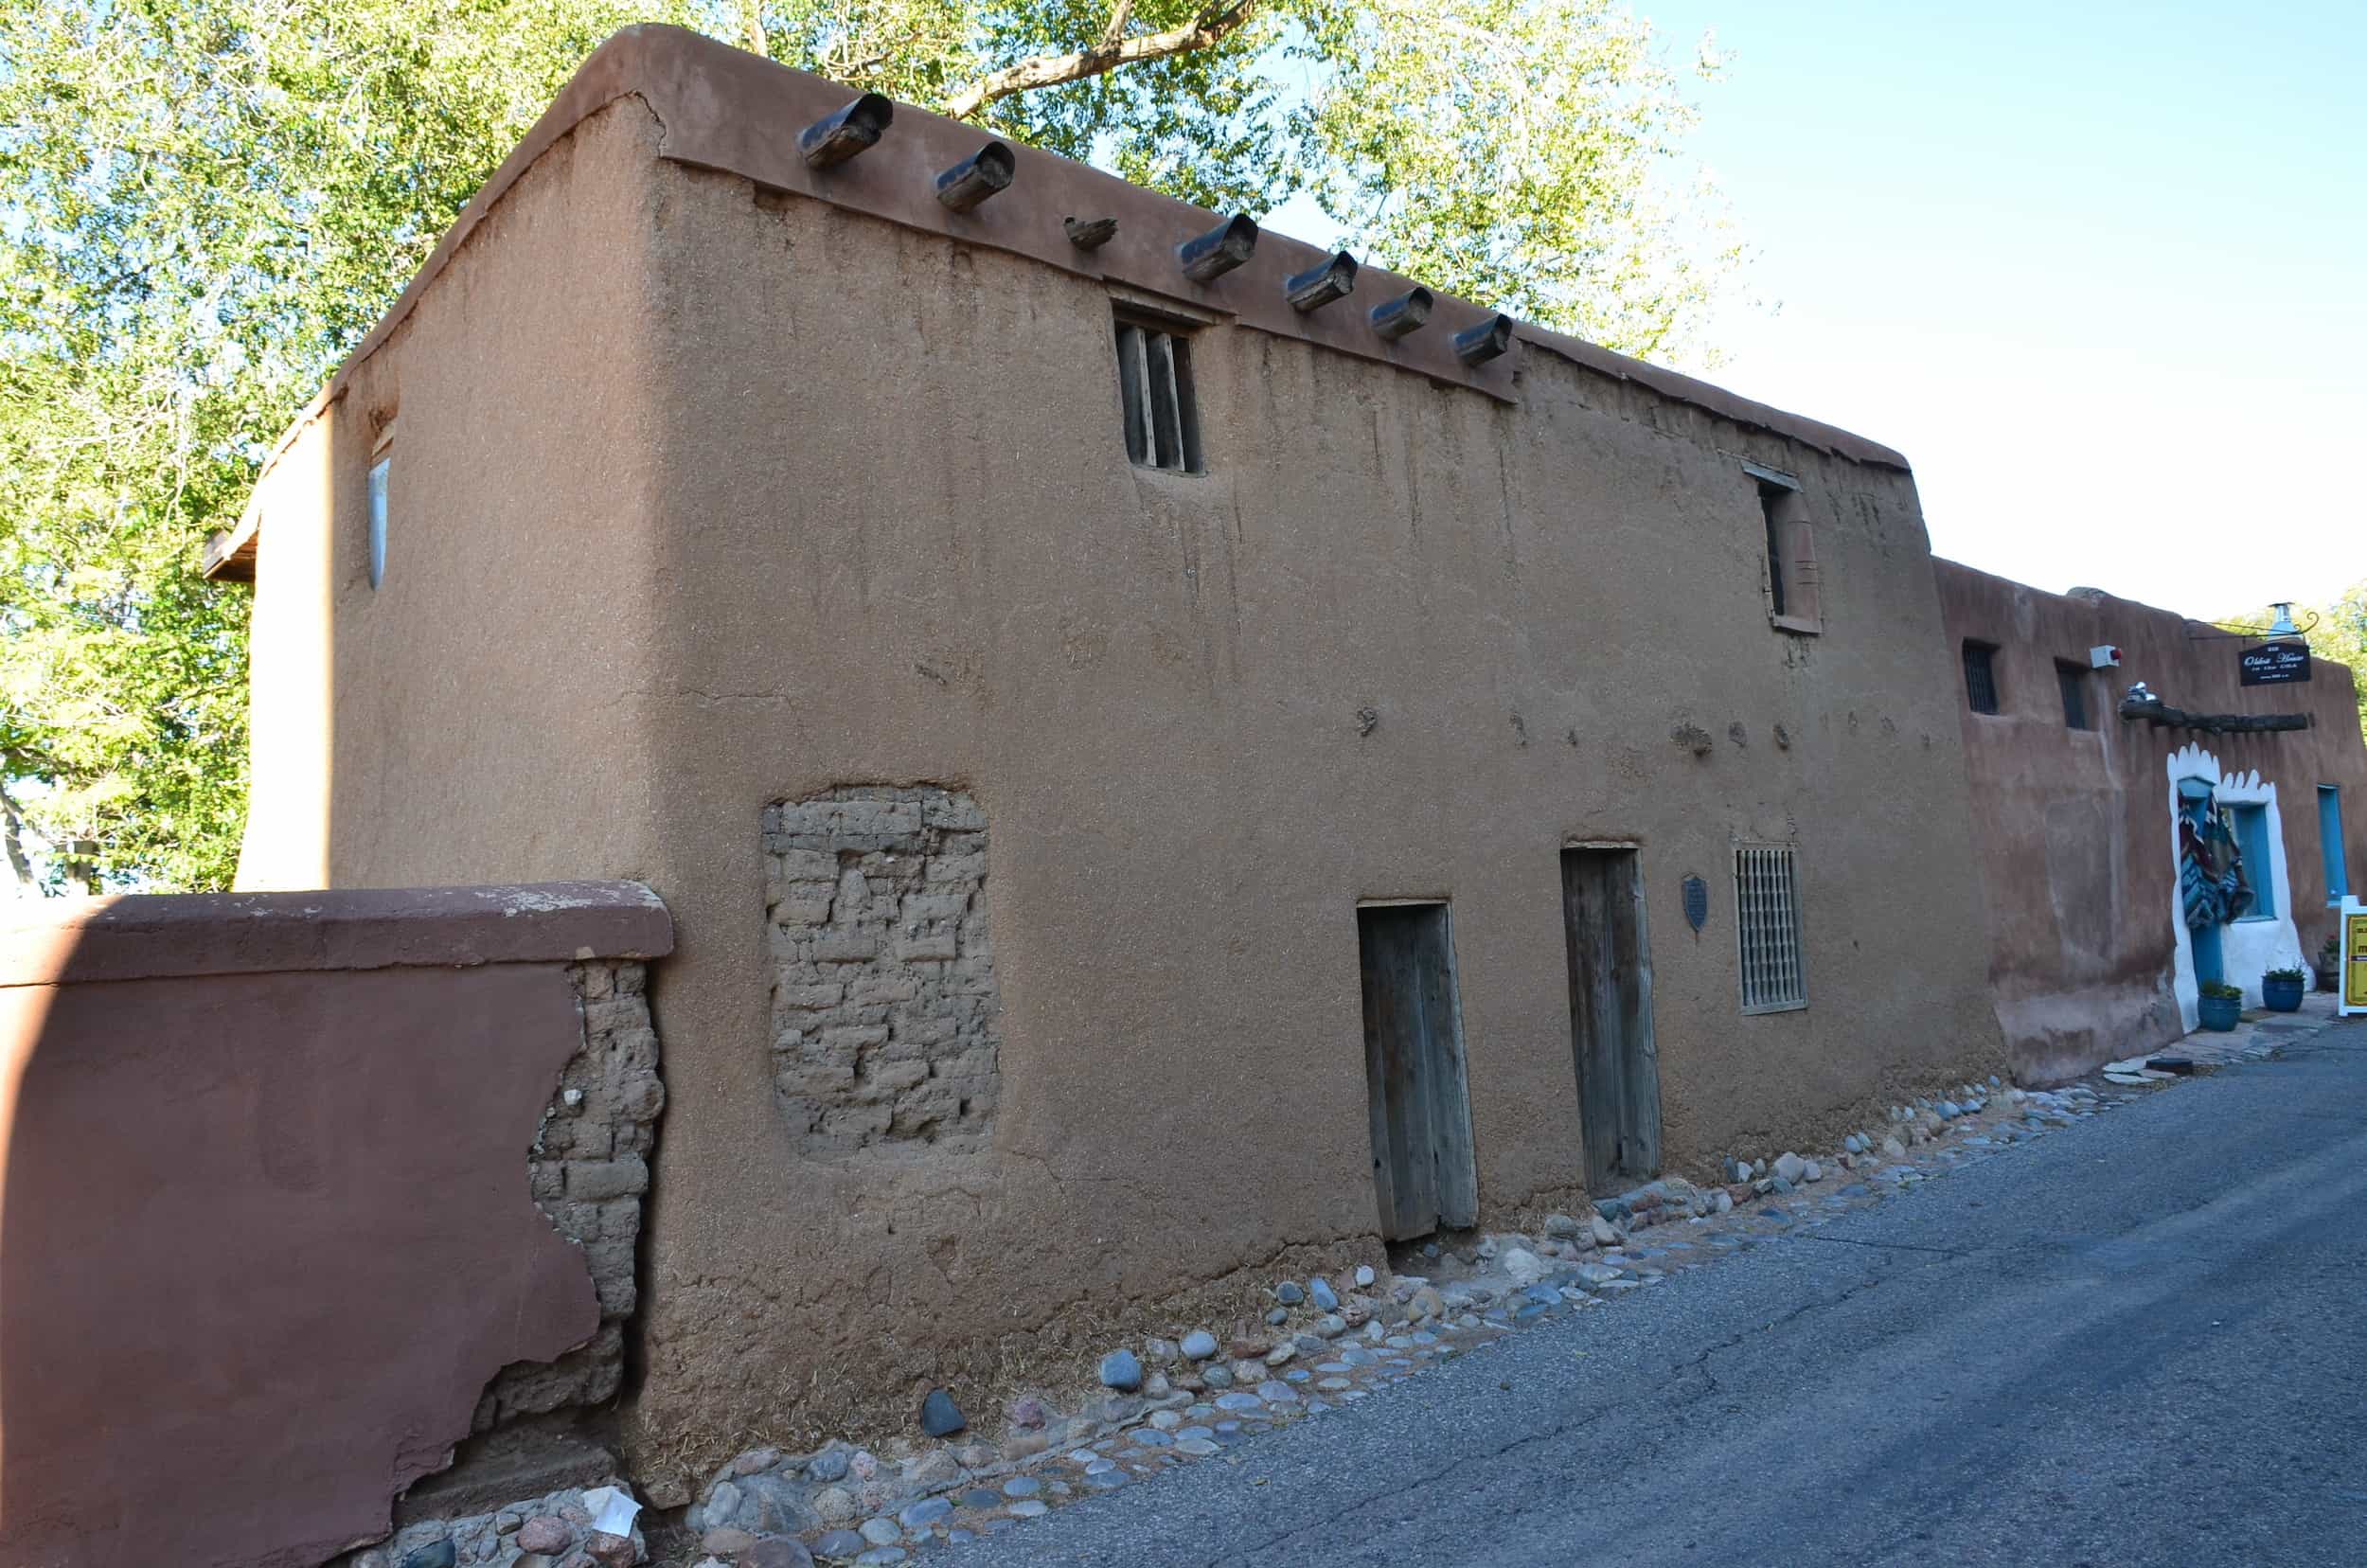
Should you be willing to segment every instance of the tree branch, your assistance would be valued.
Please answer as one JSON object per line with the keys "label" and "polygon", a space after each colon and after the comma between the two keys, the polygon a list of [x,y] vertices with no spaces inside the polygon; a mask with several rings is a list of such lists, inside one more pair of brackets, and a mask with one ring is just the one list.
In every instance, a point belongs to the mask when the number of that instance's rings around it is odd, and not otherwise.
{"label": "tree branch", "polygon": [[1101,38],[1101,46],[1107,46],[1116,44],[1122,39],[1130,21],[1134,0],[1116,0]]}
{"label": "tree branch", "polygon": [[741,8],[745,47],[761,57],[769,58],[769,48],[762,18],[762,0],[741,0]]}
{"label": "tree branch", "polygon": [[6,858],[20,888],[33,888],[36,884],[36,877],[24,846],[24,823],[17,804],[4,789],[0,789],[0,839],[5,841]]}
{"label": "tree branch", "polygon": [[[1112,40],[1108,37],[1092,48],[1068,54],[1032,57],[988,74],[947,100],[943,112],[956,118],[971,117],[992,102],[1025,92],[1084,80],[1135,62],[1186,53],[1213,45],[1245,24],[1256,9],[1257,0],[1224,0],[1189,23],[1166,31]],[[1121,1],[1118,11],[1130,15],[1130,6]],[[1112,26],[1122,26],[1122,17],[1113,13]]]}

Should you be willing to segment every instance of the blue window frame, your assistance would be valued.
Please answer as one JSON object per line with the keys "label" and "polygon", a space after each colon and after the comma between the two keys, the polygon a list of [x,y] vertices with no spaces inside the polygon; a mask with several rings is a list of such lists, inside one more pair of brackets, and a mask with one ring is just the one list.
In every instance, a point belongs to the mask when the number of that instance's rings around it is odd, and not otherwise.
{"label": "blue window frame", "polygon": [[2340,814],[2339,786],[2320,785],[2317,792],[2323,857],[2329,904],[2339,903],[2348,892],[2345,851]]}
{"label": "blue window frame", "polygon": [[2238,804],[2230,807],[2245,881],[2252,893],[2252,902],[2237,918],[2247,920],[2271,919],[2277,916],[2266,806]]}

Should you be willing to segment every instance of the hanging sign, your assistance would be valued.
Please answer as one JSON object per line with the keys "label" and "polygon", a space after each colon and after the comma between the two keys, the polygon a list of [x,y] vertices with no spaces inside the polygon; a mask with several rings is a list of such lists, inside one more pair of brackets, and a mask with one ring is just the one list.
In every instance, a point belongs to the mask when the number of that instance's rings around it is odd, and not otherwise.
{"label": "hanging sign", "polygon": [[2311,657],[2307,644],[2299,641],[2280,640],[2242,650],[2239,654],[2239,681],[2245,686],[2307,682],[2311,679]]}
{"label": "hanging sign", "polygon": [[2346,898],[2340,911],[2340,941],[2339,949],[2341,963],[2340,1009],[2340,1015],[2367,1014],[2367,908],[2355,898]]}

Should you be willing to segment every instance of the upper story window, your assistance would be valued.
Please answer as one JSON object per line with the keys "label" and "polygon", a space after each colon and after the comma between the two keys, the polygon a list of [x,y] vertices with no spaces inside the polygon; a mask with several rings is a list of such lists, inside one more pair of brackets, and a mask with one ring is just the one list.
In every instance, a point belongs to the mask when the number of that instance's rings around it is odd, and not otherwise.
{"label": "upper story window", "polygon": [[1962,654],[1967,701],[1972,712],[1995,716],[2000,710],[1999,692],[1995,666],[1996,645],[1967,639],[1963,645]]}
{"label": "upper story window", "polygon": [[383,437],[367,471],[367,570],[369,585],[375,590],[382,584],[385,572],[389,512],[389,490],[392,454],[390,438]]}
{"label": "upper story window", "polygon": [[1811,634],[1822,633],[1821,585],[1814,546],[1813,529],[1799,481],[1794,476],[1747,462],[1744,470],[1756,484],[1766,539],[1766,580],[1771,622],[1780,630]]}
{"label": "upper story window", "polygon": [[2057,659],[2056,668],[2067,728],[2079,731],[2092,730],[2093,726],[2089,717],[2087,700],[2088,671],[2076,664]]}
{"label": "upper story window", "polygon": [[1204,472],[1188,336],[1171,325],[1120,314],[1114,322],[1125,442],[1130,459],[1134,465],[1178,472]]}

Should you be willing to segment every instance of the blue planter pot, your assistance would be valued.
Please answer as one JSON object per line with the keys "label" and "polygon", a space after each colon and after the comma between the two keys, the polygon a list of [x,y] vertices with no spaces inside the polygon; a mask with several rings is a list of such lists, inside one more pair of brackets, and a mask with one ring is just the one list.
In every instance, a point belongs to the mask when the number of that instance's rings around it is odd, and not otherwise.
{"label": "blue planter pot", "polygon": [[2279,1012],[2294,1012],[2298,1010],[2303,1000],[2305,984],[2302,980],[2268,978],[2263,981],[2264,1005],[2269,1010]]}
{"label": "blue planter pot", "polygon": [[2224,1032],[2233,1030],[2239,1021],[2242,1005],[2240,999],[2213,997],[2200,997],[2198,1004],[2199,1026],[2206,1030]]}

